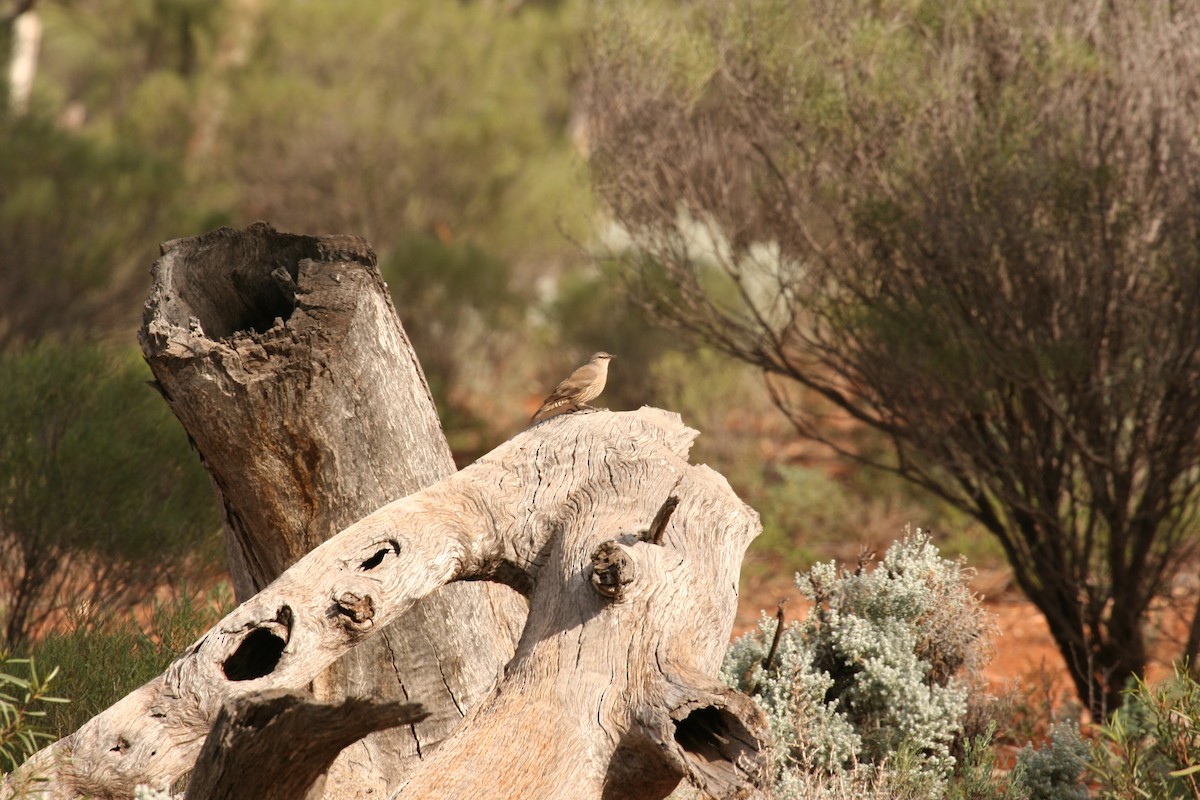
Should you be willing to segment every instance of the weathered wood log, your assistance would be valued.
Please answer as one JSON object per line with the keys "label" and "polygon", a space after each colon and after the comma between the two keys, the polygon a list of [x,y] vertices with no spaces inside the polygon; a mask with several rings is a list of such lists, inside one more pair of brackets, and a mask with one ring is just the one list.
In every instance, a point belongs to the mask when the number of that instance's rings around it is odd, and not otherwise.
{"label": "weathered wood log", "polygon": [[296,800],[321,797],[325,772],[346,746],[377,730],[418,723],[427,716],[419,704],[374,701],[366,698],[350,698],[338,703],[322,703],[296,692],[282,690],[235,698],[223,706],[201,751],[188,784],[185,800]]}
{"label": "weathered wood log", "polygon": [[[322,541],[385,504],[426,487],[456,470],[424,377],[366,242],[355,236],[302,236],[278,232],[262,222],[240,231],[225,229],[166,243],[152,271],[153,285],[139,339],[162,394],[188,433],[211,476],[223,510],[230,565],[238,600],[246,600]],[[513,652],[526,611],[525,602],[508,588],[492,584],[460,584],[432,594],[378,639],[351,651],[315,683],[317,697],[334,700],[349,695],[402,700],[418,696],[430,713],[423,724],[381,732],[357,743],[334,767],[328,800],[377,797],[396,785],[417,758],[446,736],[489,688]]]}
{"label": "weathered wood log", "polygon": [[[764,759],[765,722],[753,703],[719,686],[714,677],[732,627],[741,554],[760,528],[755,513],[739,501],[719,474],[685,461],[694,433],[665,411],[646,409],[626,413],[594,412],[559,417],[529,429],[456,474],[374,512],[318,547],[214,627],[152,682],[85,724],[74,736],[36,755],[13,780],[19,782],[33,769],[51,777],[46,797],[107,796],[112,785],[170,782],[194,760],[204,734],[224,701],[269,689],[303,687],[329,663],[401,616],[411,605],[452,580],[501,581],[530,595],[530,616],[515,657],[498,687],[438,749],[413,770],[399,797],[488,798],[661,798],[684,776],[721,798],[751,792]],[[615,550],[620,596],[597,590],[607,579],[592,580],[603,553]],[[678,498],[671,512],[661,512],[671,497]]]}

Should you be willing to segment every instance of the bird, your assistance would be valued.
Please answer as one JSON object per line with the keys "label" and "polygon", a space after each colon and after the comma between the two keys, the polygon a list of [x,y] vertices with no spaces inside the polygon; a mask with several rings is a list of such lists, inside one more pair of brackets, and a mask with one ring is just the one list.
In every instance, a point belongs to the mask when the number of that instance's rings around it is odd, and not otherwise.
{"label": "bird", "polygon": [[576,369],[554,389],[531,418],[531,423],[540,421],[556,415],[590,407],[587,403],[601,394],[606,385],[609,363],[615,356],[606,352],[600,351],[592,355],[587,363]]}

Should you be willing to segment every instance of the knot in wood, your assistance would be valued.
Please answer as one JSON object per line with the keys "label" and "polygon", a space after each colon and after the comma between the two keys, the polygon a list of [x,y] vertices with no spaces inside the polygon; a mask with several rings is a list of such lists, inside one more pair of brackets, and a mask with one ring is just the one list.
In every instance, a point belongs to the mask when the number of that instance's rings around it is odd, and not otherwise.
{"label": "knot in wood", "polygon": [[347,591],[340,594],[335,601],[335,611],[341,618],[346,627],[354,629],[363,629],[371,626],[375,611],[374,600],[368,595],[361,595],[352,591]]}
{"label": "knot in wood", "polygon": [[592,566],[591,583],[594,589],[603,596],[619,603],[623,599],[626,587],[636,579],[636,568],[634,562],[619,544],[611,539],[600,544],[591,557]]}

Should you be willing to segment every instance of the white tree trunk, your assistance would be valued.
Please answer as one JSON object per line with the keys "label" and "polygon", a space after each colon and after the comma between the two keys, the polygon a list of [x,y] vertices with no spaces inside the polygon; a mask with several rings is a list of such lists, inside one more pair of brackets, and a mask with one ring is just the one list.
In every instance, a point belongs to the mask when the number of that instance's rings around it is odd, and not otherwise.
{"label": "white tree trunk", "polygon": [[11,112],[18,117],[27,113],[37,68],[43,29],[40,16],[32,5],[17,16],[13,22],[12,47],[8,71],[9,91],[9,104]]}

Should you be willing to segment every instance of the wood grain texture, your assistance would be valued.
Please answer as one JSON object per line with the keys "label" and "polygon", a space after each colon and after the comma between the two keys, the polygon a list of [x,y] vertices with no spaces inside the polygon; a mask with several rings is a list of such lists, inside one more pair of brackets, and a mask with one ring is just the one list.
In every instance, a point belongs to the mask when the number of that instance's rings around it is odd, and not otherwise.
{"label": "wood grain texture", "polygon": [[[738,500],[722,476],[705,467],[688,465],[678,433],[688,432],[673,414],[642,408],[636,426],[605,412],[556,420],[563,434],[548,442],[531,436],[514,439],[515,455],[525,455],[534,473],[505,470],[505,485],[522,494],[532,524],[555,532],[508,556],[527,565],[534,578],[529,619],[516,654],[497,689],[415,773],[396,798],[596,798],[665,798],[684,776],[714,797],[741,797],[757,792],[765,762],[766,721],[752,701],[725,688],[714,678],[727,645],[737,601],[738,573],[745,548],[760,529],[757,515]],[[663,438],[655,441],[644,433],[648,421],[662,426]],[[536,508],[558,509],[551,518],[540,517]]]}
{"label": "wood grain texture", "polygon": [[[414,768],[398,796],[460,798],[663,798],[683,776],[722,798],[752,792],[762,760],[765,723],[751,702],[720,687],[714,677],[730,634],[737,596],[737,575],[744,549],[760,529],[756,514],[738,500],[722,477],[705,467],[688,465],[685,457],[694,434],[673,413],[644,409],[628,413],[592,412],[557,417],[521,433],[474,464],[418,493],[388,504],[320,545],[225,618],[151,682],[84,725],[79,732],[36,756],[28,767],[51,776],[47,797],[105,796],[132,780],[158,785],[173,780],[193,763],[211,722],[226,700],[267,690],[302,688],[345,652],[384,629],[420,600],[450,581],[503,580],[530,593],[530,614],[517,651],[496,691],[473,709],[457,732]],[[619,603],[599,594],[591,583],[592,557],[602,542],[622,548],[637,571]],[[667,497],[680,498],[656,544],[645,539]]]}

